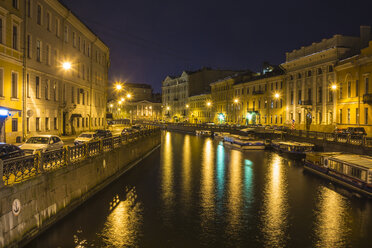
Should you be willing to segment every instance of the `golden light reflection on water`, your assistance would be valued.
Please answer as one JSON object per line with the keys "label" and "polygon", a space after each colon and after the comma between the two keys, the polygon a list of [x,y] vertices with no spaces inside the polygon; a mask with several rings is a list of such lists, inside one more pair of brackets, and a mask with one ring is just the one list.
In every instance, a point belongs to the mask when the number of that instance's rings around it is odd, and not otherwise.
{"label": "golden light reflection on water", "polygon": [[187,135],[184,137],[183,152],[183,156],[182,177],[182,186],[183,194],[184,206],[188,206],[190,205],[191,189],[191,178],[192,180],[191,171],[191,150],[190,137],[191,136]]}
{"label": "golden light reflection on water", "polygon": [[203,160],[201,166],[202,166],[201,171],[201,195],[202,217],[202,221],[201,226],[207,227],[210,223],[210,221],[214,219],[215,210],[214,193],[214,150],[213,143],[211,139],[206,139],[204,143],[203,152]]}
{"label": "golden light reflection on water", "polygon": [[126,196],[126,200],[122,201],[118,201],[114,208],[112,208],[112,211],[107,218],[100,236],[105,244],[105,247],[134,247],[138,246],[137,242],[141,233],[142,226],[143,222],[143,210],[140,203],[136,201],[137,196],[135,190],[132,190],[128,192]]}
{"label": "golden light reflection on water", "polygon": [[287,225],[287,218],[288,212],[286,175],[283,160],[278,154],[273,154],[270,162],[265,182],[262,219],[262,230],[264,237],[264,242],[267,247],[283,247],[285,242],[284,242]]}
{"label": "golden light reflection on water", "polygon": [[162,144],[162,156],[163,160],[162,165],[162,195],[163,201],[165,205],[166,211],[169,211],[171,207],[174,197],[173,186],[174,188],[173,181],[174,174],[173,169],[173,155],[172,150],[171,133],[167,132],[165,136],[165,140]]}
{"label": "golden light reflection on water", "polygon": [[317,218],[315,226],[316,243],[316,247],[347,247],[346,241],[351,231],[351,218],[348,213],[348,207],[347,202],[344,197],[332,190],[325,187],[320,187],[319,198],[317,209],[315,212],[316,219]]}
{"label": "golden light reflection on water", "polygon": [[231,157],[229,167],[229,173],[230,175],[228,185],[228,225],[227,229],[229,234],[233,237],[237,235],[241,226],[241,217],[243,208],[242,193],[242,173],[243,169],[242,156],[242,152],[235,150],[231,150]]}

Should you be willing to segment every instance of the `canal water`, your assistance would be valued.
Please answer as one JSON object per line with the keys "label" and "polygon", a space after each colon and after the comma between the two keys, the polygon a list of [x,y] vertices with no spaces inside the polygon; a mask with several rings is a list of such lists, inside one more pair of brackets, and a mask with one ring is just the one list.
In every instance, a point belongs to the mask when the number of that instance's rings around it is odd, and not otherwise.
{"label": "canal water", "polygon": [[273,152],[267,151],[256,151],[242,152],[225,147],[217,140],[176,133],[164,132],[161,147],[131,170],[32,242],[28,247],[197,247],[367,247],[372,247],[372,201],[364,198],[341,187],[336,186],[317,176],[304,171],[301,163],[286,159]]}

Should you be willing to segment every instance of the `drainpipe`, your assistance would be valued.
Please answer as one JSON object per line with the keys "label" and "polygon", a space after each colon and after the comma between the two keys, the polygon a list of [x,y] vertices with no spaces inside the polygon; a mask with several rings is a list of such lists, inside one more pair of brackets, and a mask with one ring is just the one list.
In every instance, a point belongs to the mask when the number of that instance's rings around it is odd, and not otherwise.
{"label": "drainpipe", "polygon": [[22,132],[23,140],[25,140],[27,132],[26,113],[26,103],[27,99],[26,92],[26,81],[27,69],[26,50],[26,40],[27,14],[27,9],[26,11],[27,5],[27,0],[24,1],[25,8],[24,6],[24,11],[23,30],[23,66],[22,70],[23,76],[23,80],[22,85],[23,83],[22,92],[22,99],[23,97],[22,106]]}

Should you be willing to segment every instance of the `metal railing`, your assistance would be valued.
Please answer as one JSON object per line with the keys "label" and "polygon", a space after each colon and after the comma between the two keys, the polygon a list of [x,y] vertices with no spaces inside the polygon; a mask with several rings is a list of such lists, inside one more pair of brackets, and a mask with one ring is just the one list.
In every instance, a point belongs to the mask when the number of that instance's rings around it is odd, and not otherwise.
{"label": "metal railing", "polygon": [[46,171],[56,170],[84,160],[88,158],[93,157],[104,152],[108,152],[120,147],[125,144],[135,141],[146,136],[152,135],[160,132],[160,128],[156,127],[149,127],[148,129],[139,131],[139,132],[113,137],[107,138],[97,141],[87,143],[70,147],[65,147],[62,149],[54,150],[27,156],[4,160],[0,160],[0,186],[5,185],[5,186],[24,181]]}

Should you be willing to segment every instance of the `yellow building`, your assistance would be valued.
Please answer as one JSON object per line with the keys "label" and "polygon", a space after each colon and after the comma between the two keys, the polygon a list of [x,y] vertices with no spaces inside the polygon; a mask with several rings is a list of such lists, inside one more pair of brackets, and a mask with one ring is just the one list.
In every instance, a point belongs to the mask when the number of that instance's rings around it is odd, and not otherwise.
{"label": "yellow building", "polygon": [[372,76],[372,41],[370,41],[369,46],[361,50],[360,54],[341,61],[338,64],[335,68],[337,75],[337,82],[333,87],[336,104],[336,108],[337,117],[336,122],[337,128],[358,127],[364,127],[368,136],[372,136],[372,110],[371,106],[372,102],[372,91],[370,83]]}
{"label": "yellow building", "polygon": [[211,94],[200,94],[202,95],[197,95],[189,97],[188,100],[188,104],[186,104],[187,117],[190,123],[204,123],[213,122],[213,114],[214,112],[213,108],[214,108],[213,104],[211,100]]}
{"label": "yellow building", "polygon": [[285,111],[285,101],[286,97],[285,92],[284,71],[278,67],[271,66],[267,65],[262,73],[242,82],[236,83],[233,87],[234,94],[233,95],[233,103],[234,123],[241,124],[256,124],[279,125],[284,125],[286,120]]}
{"label": "yellow building", "polygon": [[223,123],[234,123],[236,118],[236,110],[237,106],[234,102],[234,85],[245,80],[250,79],[254,74],[250,71],[245,71],[247,72],[239,73],[235,74],[217,81],[210,84],[211,90],[211,95],[213,106],[214,113],[213,118],[214,122],[222,124]]}
{"label": "yellow building", "polygon": [[20,142],[23,135],[22,121],[23,93],[22,89],[23,73],[22,60],[23,56],[21,48],[22,40],[21,41],[22,28],[22,22],[19,1],[1,1],[0,4],[0,142],[15,143],[16,141]]}

